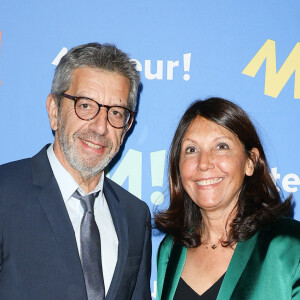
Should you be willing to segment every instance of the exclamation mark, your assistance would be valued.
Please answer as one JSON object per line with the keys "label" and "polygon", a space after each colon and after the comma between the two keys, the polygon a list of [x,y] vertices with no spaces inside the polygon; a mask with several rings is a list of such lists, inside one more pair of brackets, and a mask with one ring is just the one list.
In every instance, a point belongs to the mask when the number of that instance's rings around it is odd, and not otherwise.
{"label": "exclamation mark", "polygon": [[[185,72],[189,72],[190,70],[191,57],[191,53],[188,53],[183,55],[184,66],[184,70]],[[190,75],[188,74],[184,74],[183,78],[186,82],[187,81],[190,79]]]}
{"label": "exclamation mark", "polygon": [[56,66],[58,65],[61,59],[67,52],[68,51],[66,47],[63,47],[59,53],[54,59],[51,64],[55,65]]}
{"label": "exclamation mark", "polygon": [[[165,162],[166,150],[160,150],[162,151],[151,152],[150,155],[151,165],[151,169],[152,187],[162,187],[163,185],[164,172]],[[156,205],[158,205],[162,204],[164,200],[164,196],[162,192],[156,191],[151,194],[151,202]]]}
{"label": "exclamation mark", "polygon": [[[0,50],[1,48],[1,30],[0,32]],[[0,81],[0,87],[1,85],[1,79]]]}

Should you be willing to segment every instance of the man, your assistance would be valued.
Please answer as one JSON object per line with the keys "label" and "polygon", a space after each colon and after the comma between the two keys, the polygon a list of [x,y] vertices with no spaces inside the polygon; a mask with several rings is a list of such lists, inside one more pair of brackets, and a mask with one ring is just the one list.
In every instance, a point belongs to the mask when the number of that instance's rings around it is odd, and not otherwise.
{"label": "man", "polygon": [[55,134],[54,143],[46,146],[34,157],[0,166],[0,299],[19,300],[51,299],[94,300],[99,299],[136,300],[151,299],[150,293],[151,243],[148,223],[150,216],[147,205],[104,176],[104,169],[118,151],[133,120],[139,81],[139,76],[133,64],[125,54],[113,45],[92,43],[73,48],[62,58],[55,72],[51,93],[47,98],[46,104],[51,127]]}

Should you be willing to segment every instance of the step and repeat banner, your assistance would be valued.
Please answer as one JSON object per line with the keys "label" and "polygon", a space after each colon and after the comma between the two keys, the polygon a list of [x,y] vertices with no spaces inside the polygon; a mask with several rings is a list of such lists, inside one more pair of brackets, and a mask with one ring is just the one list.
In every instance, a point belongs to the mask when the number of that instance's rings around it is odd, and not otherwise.
{"label": "step and repeat banner", "polygon": [[[46,144],[53,141],[45,106],[45,101],[50,89],[55,67],[63,55],[73,46],[90,42],[114,43],[136,61],[138,70],[141,74],[142,88],[134,129],[128,137],[120,155],[111,165],[107,175],[148,204],[152,212],[165,207],[169,202],[168,183],[168,153],[172,137],[181,116],[192,101],[213,96],[221,97],[235,102],[248,112],[257,128],[265,148],[274,180],[284,196],[294,193],[294,218],[300,220],[300,160],[299,156],[300,142],[299,124],[300,100],[300,1],[243,1],[165,1],[155,0],[103,1],[99,0],[73,1],[32,1],[9,0],[0,3],[0,134],[2,142],[0,164],[34,155]],[[153,233],[153,269],[151,282],[152,296],[156,294],[156,277],[155,256],[162,235]]]}

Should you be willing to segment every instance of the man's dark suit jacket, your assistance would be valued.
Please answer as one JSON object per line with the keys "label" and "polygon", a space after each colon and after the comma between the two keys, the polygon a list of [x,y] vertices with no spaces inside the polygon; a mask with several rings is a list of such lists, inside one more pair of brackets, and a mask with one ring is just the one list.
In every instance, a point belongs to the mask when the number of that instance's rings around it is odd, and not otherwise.
{"label": "man's dark suit jacket", "polygon": [[[87,300],[83,273],[76,243],[74,231],[58,186],[49,163],[46,151],[47,145],[33,158],[10,163],[0,166],[0,299],[11,300]],[[104,178],[104,192],[111,214],[119,241],[118,258],[114,274],[106,299],[111,300],[139,300],[150,299],[151,239],[149,227],[147,223],[150,219],[149,209],[146,204],[129,193],[111,180]]]}

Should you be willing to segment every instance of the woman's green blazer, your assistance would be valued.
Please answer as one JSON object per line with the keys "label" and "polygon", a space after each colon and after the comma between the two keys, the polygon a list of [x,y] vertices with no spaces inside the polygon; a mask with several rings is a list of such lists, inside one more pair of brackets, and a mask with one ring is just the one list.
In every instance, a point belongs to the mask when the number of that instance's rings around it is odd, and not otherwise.
{"label": "woman's green blazer", "polygon": [[[219,292],[217,300],[277,300],[300,299],[300,222],[286,218],[282,218],[274,223],[259,230],[256,234],[246,241],[242,242],[238,242]],[[172,247],[173,247],[173,240],[171,236],[166,236],[160,245],[157,259],[158,263],[157,286],[157,300],[172,300],[174,296],[186,259],[187,248],[176,244],[176,253],[174,256],[175,247],[172,254],[169,266],[168,264]]]}

